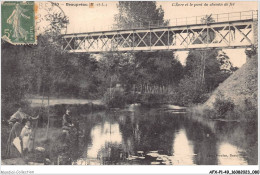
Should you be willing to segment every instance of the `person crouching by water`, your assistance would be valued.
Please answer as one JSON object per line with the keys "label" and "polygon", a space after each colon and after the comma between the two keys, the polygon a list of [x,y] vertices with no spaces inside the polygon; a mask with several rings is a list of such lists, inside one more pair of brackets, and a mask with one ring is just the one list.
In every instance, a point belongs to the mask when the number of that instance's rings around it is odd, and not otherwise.
{"label": "person crouching by water", "polygon": [[33,134],[31,125],[31,121],[29,120],[27,120],[25,125],[21,132],[20,137],[22,139],[23,147],[23,155],[25,156],[32,151],[33,147]]}
{"label": "person crouching by water", "polygon": [[67,110],[66,108],[66,112],[63,116],[62,127],[63,132],[65,135],[65,139],[68,139],[69,137],[69,135],[71,131],[74,126],[74,124],[72,122],[72,118],[70,114],[71,112],[72,111],[68,108]]}

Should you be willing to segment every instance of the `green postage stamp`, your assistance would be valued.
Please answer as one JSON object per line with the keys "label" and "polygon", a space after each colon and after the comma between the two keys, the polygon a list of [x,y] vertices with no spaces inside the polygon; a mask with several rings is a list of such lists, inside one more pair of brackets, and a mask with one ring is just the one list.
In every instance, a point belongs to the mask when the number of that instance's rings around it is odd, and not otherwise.
{"label": "green postage stamp", "polygon": [[3,39],[11,43],[16,45],[19,44],[36,44],[35,20],[35,17],[34,2],[30,1],[23,2],[21,1],[5,1],[7,2],[2,2],[1,6],[2,14],[2,19],[1,23],[2,27],[2,39]]}

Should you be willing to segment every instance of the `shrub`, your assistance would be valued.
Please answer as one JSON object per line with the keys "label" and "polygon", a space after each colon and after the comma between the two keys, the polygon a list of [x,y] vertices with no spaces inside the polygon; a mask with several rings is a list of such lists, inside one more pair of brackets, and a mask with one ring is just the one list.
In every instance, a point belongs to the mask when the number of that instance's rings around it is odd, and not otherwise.
{"label": "shrub", "polygon": [[205,86],[202,85],[195,77],[191,76],[185,76],[180,82],[177,91],[178,92],[177,97],[179,104],[187,106],[195,104],[202,103],[206,101],[207,96],[204,95],[205,91]]}
{"label": "shrub", "polygon": [[142,95],[137,93],[133,94],[135,93],[129,92],[125,94],[126,102],[126,104],[131,104],[136,103],[141,101]]}
{"label": "shrub", "polygon": [[217,117],[220,118],[225,118],[226,114],[234,111],[234,107],[235,107],[234,103],[230,98],[226,99],[223,94],[219,93],[217,96],[216,100],[214,104],[214,107],[217,113]]}
{"label": "shrub", "polygon": [[125,92],[119,89],[115,89],[115,88],[111,90],[111,93],[109,89],[107,91],[104,95],[103,98],[104,103],[109,107],[112,108],[121,108],[125,106],[126,104],[126,97],[124,93]]}
{"label": "shrub", "polygon": [[252,102],[246,99],[245,102],[244,117],[245,120],[250,121],[257,121],[258,113],[258,109],[254,106]]}

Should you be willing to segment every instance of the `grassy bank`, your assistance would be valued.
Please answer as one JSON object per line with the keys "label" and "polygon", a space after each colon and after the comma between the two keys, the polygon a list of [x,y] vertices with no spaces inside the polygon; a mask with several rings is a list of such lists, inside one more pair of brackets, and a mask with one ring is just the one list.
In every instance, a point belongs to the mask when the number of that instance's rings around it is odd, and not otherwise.
{"label": "grassy bank", "polygon": [[[64,153],[64,136],[61,129],[62,123],[62,117],[67,107],[70,107],[72,114],[74,123],[77,124],[82,120],[82,116],[92,112],[102,111],[107,108],[103,105],[99,105],[91,103],[86,104],[75,104],[71,105],[63,104],[50,106],[49,108],[45,107],[29,107],[24,108],[25,113],[34,116],[39,115],[40,117],[38,123],[37,129],[35,133],[35,147],[41,147],[45,148],[44,157],[50,159],[52,163],[57,163],[57,159],[58,155]],[[6,156],[7,141],[11,128],[8,124],[6,120],[2,120],[1,127],[1,146],[2,158],[4,159],[8,158]],[[48,114],[50,119],[50,127],[48,131],[48,137],[47,132]],[[73,151],[76,156],[76,152],[80,150],[77,148]],[[37,158],[37,155],[34,155],[34,159]],[[73,141],[75,138],[70,139]],[[34,121],[34,127],[36,124]],[[70,143],[66,143],[67,145]],[[76,145],[74,142],[74,146]]]}
{"label": "grassy bank", "polygon": [[[92,103],[98,105],[102,105],[102,101],[100,100],[92,100],[82,99],[64,98],[60,98],[50,97],[49,100],[49,105],[51,106],[55,105],[68,104],[66,105],[73,104],[79,104],[83,105],[85,104]],[[33,107],[48,106],[48,100],[46,96],[43,101],[42,96],[34,96],[32,97],[27,97],[27,102],[28,100],[30,102],[30,106]]]}
{"label": "grassy bank", "polygon": [[235,104],[234,101],[229,98],[224,97],[221,93],[216,98],[214,103],[212,104],[212,108],[206,106],[200,105],[189,108],[189,112],[193,114],[195,115],[193,116],[199,116],[203,118],[214,120],[225,121],[232,121],[251,122],[257,122],[257,118],[258,114],[257,115],[258,109],[249,101],[245,101],[244,106],[242,107],[238,105]]}
{"label": "grassy bank", "polygon": [[[235,72],[227,79],[222,83],[219,86],[213,93],[203,106],[204,109],[211,109],[215,108],[216,104],[223,103],[233,103],[234,105],[234,112],[243,113],[250,110],[250,111],[254,110],[257,111],[258,105],[257,101],[258,97],[258,83],[257,85],[258,77],[258,59],[257,55],[253,55],[255,56],[250,57],[244,65],[239,69]],[[244,116],[247,117],[249,116]]]}
{"label": "grassy bank", "polygon": [[258,71],[258,64],[257,55],[253,55],[255,56],[250,57],[245,64],[222,83],[216,89],[212,94],[208,100],[202,105],[194,107],[191,110],[192,113],[196,113],[205,118],[213,119],[226,120],[252,121],[257,121],[257,116],[258,106],[257,99],[258,87],[257,83]]}

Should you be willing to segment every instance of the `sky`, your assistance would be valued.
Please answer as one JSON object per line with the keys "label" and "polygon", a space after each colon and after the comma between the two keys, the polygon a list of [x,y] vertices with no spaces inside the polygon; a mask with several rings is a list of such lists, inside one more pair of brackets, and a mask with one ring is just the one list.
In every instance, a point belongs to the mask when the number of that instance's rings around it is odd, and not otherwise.
{"label": "sky", "polygon": [[[109,1],[97,2],[94,3],[94,8],[90,8],[89,6],[72,6],[71,4],[78,5],[82,4],[86,5],[90,3],[86,1],[87,2],[60,2],[59,6],[63,9],[64,13],[69,17],[70,23],[68,26],[68,33],[72,33],[85,32],[94,28],[98,29],[102,27],[105,28],[113,24],[114,22],[114,15],[118,13],[116,1],[110,2]],[[199,16],[210,14],[217,14],[221,13],[247,11],[254,10],[258,10],[258,5],[257,1],[236,1],[238,2],[230,1],[231,2],[225,1],[220,2],[216,1],[181,1],[158,1],[157,6],[161,5],[165,13],[164,15],[164,19],[186,18],[186,17]],[[222,6],[210,6],[213,2],[215,5],[227,3],[230,5],[226,7]],[[185,6],[187,2],[189,6]],[[204,6],[207,2],[208,6]],[[104,6],[101,6],[102,2]],[[191,3],[194,6],[190,6]],[[201,3],[203,6],[199,6]],[[229,4],[232,3],[232,5]]]}
{"label": "sky", "polygon": [[[73,2],[59,2],[59,6],[64,12],[68,16],[70,23],[67,29],[67,33],[78,33],[96,30],[104,30],[109,28],[114,22],[114,15],[118,13],[116,1],[111,2],[107,1],[99,2],[94,2],[94,6],[92,9],[89,5],[90,2],[79,2],[75,1]],[[258,1],[170,1],[158,1],[156,6],[161,6],[165,12],[164,19],[187,18],[186,17],[198,16],[231,12],[249,11],[258,9]],[[240,67],[246,62],[246,57],[243,49],[238,49],[234,50],[232,49],[230,50],[224,50],[230,58],[232,63],[236,66]],[[179,57],[180,61],[184,64],[187,56],[187,52],[178,52]],[[228,6],[224,6],[226,2]]]}

